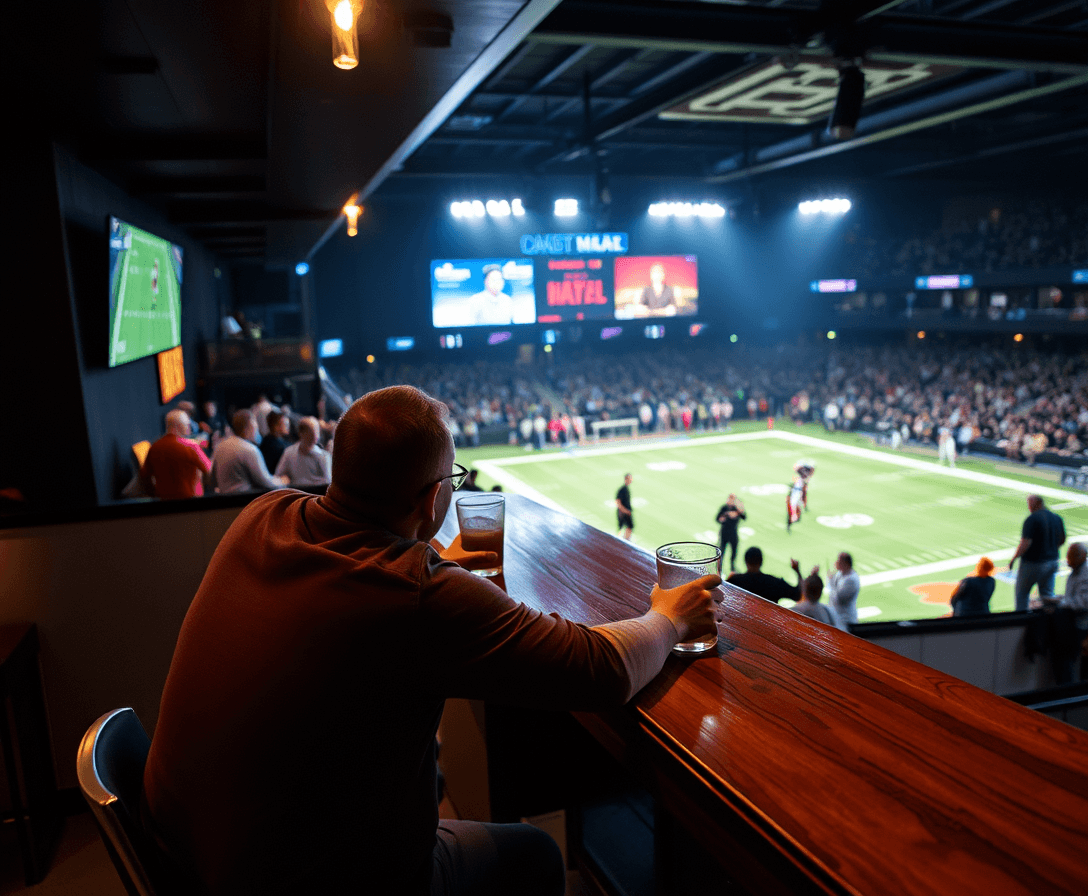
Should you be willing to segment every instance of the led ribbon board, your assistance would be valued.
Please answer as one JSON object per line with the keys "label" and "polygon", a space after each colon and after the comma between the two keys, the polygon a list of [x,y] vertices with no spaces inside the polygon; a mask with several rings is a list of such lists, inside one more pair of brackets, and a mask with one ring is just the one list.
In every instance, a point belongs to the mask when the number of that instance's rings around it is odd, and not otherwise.
{"label": "led ribbon board", "polygon": [[969,288],[973,286],[973,275],[934,275],[932,276],[920,276],[915,279],[915,289],[946,289]]}

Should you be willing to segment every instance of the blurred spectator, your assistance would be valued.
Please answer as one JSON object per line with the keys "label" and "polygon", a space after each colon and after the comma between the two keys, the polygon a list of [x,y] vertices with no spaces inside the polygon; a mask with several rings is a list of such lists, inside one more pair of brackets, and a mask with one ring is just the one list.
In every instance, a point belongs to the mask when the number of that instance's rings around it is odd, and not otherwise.
{"label": "blurred spectator", "polygon": [[191,420],[186,411],[176,408],[167,413],[165,420],[166,433],[150,446],[140,473],[146,494],[166,500],[178,500],[204,495],[204,480],[211,470],[211,462],[201,449],[188,438],[191,432]]}
{"label": "blurred spectator", "polygon": [[291,422],[289,416],[278,409],[272,409],[267,416],[267,431],[260,442],[259,449],[268,470],[276,470],[283,453],[290,443],[288,438]]}
{"label": "blurred spectator", "polygon": [[[751,547],[746,550],[744,557],[746,573],[732,573],[726,580],[731,584],[776,603],[782,599],[800,600],[802,579],[799,562],[795,559],[790,559],[790,565],[797,576],[797,585],[791,586],[784,579],[766,574],[761,571],[763,559],[762,551],[757,547]],[[818,573],[818,568],[813,568],[813,574]]]}
{"label": "blurred spectator", "polygon": [[255,443],[258,436],[257,422],[251,411],[243,409],[234,413],[231,422],[231,433],[219,443],[213,454],[210,481],[218,493],[227,494],[274,489],[289,484],[285,478],[273,477],[268,471],[263,458]]}
{"label": "blurred spectator", "polygon": [[801,599],[791,607],[794,611],[825,624],[830,625],[845,631],[846,627],[836,614],[833,609],[819,602],[823,591],[824,583],[815,571],[803,580],[801,591]]}
{"label": "blurred spectator", "polygon": [[298,425],[299,440],[284,449],[275,469],[276,476],[286,479],[292,486],[314,486],[327,485],[331,480],[331,455],[318,444],[320,432],[320,423],[315,417],[302,417]]}
{"label": "blurred spectator", "polygon": [[857,604],[860,587],[860,577],[853,567],[852,555],[847,552],[840,552],[835,563],[835,572],[831,575],[828,587],[830,605],[843,625],[852,625],[858,623]]}
{"label": "blurred spectator", "polygon": [[987,557],[981,557],[976,565],[974,575],[966,577],[959,582],[953,592],[950,601],[954,616],[980,615],[991,613],[989,603],[995,588],[995,582],[992,576],[995,564]]}
{"label": "blurred spectator", "polygon": [[1066,539],[1064,524],[1061,517],[1046,508],[1044,500],[1040,495],[1035,494],[1027,496],[1027,503],[1030,513],[1024,522],[1020,541],[1010,561],[1010,571],[1017,559],[1021,559],[1020,568],[1017,573],[1015,588],[1015,610],[1022,611],[1028,610],[1030,590],[1037,584],[1041,600],[1053,599],[1055,578],[1059,564],[1059,549]]}

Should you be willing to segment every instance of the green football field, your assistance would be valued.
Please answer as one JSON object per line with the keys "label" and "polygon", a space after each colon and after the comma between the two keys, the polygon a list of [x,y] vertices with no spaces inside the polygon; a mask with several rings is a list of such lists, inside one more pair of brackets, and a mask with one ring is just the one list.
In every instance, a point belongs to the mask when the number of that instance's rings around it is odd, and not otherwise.
{"label": "green football field", "polygon": [[[631,490],[635,521],[634,544],[649,551],[666,542],[682,540],[717,541],[716,513],[731,491],[743,501],[748,517],[741,525],[740,555],[748,546],[760,546],[765,556],[763,571],[795,581],[788,562],[795,557],[806,574],[817,563],[825,579],[838,551],[849,550],[862,580],[858,617],[863,621],[888,621],[949,615],[948,592],[986,554],[998,567],[998,584],[990,606],[996,611],[1013,609],[1012,577],[1005,572],[1027,513],[1025,496],[1036,491],[1063,517],[1070,541],[1088,537],[1088,494],[1063,489],[1036,470],[1005,470],[991,459],[959,458],[955,470],[937,464],[935,457],[876,448],[859,436],[825,437],[819,427],[787,427],[772,431],[741,423],[734,432],[669,439],[619,441],[570,450],[476,449],[459,451],[459,461],[480,471],[480,485],[494,484],[570,514],[604,531],[616,533],[615,495],[628,471],[633,475]],[[806,511],[789,533],[786,528],[786,498],[795,463],[803,458],[815,462]],[[1064,558],[1056,592],[1064,591]]]}
{"label": "green football field", "polygon": [[126,247],[120,250],[111,275],[111,303],[109,363],[111,367],[170,348],[180,343],[180,284],[170,243],[122,223],[120,235],[126,242]]}

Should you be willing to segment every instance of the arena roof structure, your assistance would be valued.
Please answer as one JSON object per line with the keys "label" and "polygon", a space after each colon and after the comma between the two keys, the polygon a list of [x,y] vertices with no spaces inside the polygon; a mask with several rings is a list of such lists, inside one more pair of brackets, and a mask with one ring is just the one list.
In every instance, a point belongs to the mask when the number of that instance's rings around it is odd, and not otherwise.
{"label": "arena roof structure", "polygon": [[609,178],[690,183],[728,199],[760,179],[791,176],[826,184],[860,178],[909,180],[918,177],[1083,185],[1088,151],[1088,9],[1082,0],[475,0],[365,0],[359,28],[360,65],[348,72],[332,65],[330,19],[325,1],[93,0],[62,4],[63,15],[40,35],[29,7],[9,33],[10,58],[31,80],[35,107],[49,116],[52,137],[224,258],[291,266],[319,245],[350,198],[364,202],[384,185],[494,178],[585,177],[595,185],[595,200],[607,203]]}

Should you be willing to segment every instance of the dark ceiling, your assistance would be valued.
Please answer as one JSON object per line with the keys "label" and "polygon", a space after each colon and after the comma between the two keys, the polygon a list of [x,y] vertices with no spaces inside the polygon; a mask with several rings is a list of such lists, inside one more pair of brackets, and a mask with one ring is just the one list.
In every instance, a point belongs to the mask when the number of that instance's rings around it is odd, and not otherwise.
{"label": "dark ceiling", "polygon": [[[865,178],[949,177],[1052,184],[1063,179],[1084,191],[1088,141],[1088,0],[770,0],[707,2],[604,0],[366,0],[369,19],[360,29],[361,65],[350,72],[332,66],[329,16],[323,0],[89,0],[61,3],[66,13],[45,38],[8,33],[16,63],[45,70],[37,84],[55,139],[223,257],[278,267],[303,259],[336,224],[345,201],[399,184],[464,183],[468,178],[584,176],[601,186],[610,178],[685,180],[726,198],[754,180],[790,173],[824,183]],[[865,99],[854,137],[831,139],[826,126],[841,67],[856,63],[865,74]],[[47,67],[38,65],[50,39],[72,48]]]}

